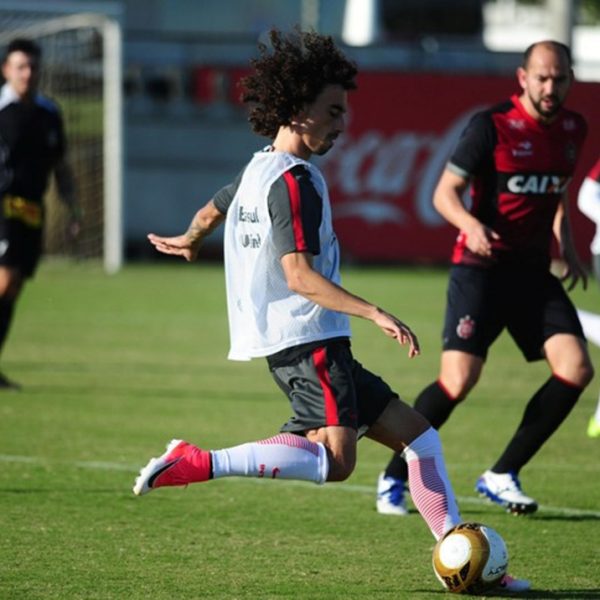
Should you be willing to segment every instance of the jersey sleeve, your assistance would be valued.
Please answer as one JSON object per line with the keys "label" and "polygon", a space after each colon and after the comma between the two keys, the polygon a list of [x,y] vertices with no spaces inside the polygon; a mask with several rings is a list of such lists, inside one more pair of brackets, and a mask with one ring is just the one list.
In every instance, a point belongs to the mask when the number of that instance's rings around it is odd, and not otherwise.
{"label": "jersey sleeve", "polygon": [[490,160],[493,155],[496,136],[491,114],[487,111],[478,113],[473,117],[463,132],[448,162],[448,168],[455,173],[466,178],[473,175],[477,175]]}
{"label": "jersey sleeve", "polygon": [[242,177],[243,171],[236,176],[233,182],[229,183],[214,194],[212,199],[215,206],[222,214],[226,215],[236,193]]}
{"label": "jersey sleeve", "polygon": [[281,257],[292,252],[307,252],[317,256],[320,252],[319,230],[322,218],[322,199],[315,188],[309,173],[305,167],[299,165],[286,172],[273,183],[269,192],[268,201],[269,212],[272,224],[273,239],[277,254]]}
{"label": "jersey sleeve", "polygon": [[63,160],[67,154],[67,141],[62,113],[58,104],[45,96],[38,94],[35,99],[36,106],[45,111],[48,120],[47,122],[51,133],[52,145],[49,151],[55,164]]}
{"label": "jersey sleeve", "polygon": [[59,160],[65,158],[67,153],[67,140],[65,132],[64,123],[61,112],[57,110],[56,116],[57,122],[58,143],[57,144],[57,156]]}

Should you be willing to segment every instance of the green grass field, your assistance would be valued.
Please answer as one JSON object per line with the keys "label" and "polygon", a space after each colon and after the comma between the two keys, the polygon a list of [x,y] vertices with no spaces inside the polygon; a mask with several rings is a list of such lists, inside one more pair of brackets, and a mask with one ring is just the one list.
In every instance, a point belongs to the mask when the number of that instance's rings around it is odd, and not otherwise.
{"label": "green grass field", "polygon": [[[360,443],[358,468],[348,482],[320,486],[292,482],[227,479],[182,489],[163,489],[139,499],[130,492],[138,469],[173,437],[182,437],[212,449],[272,435],[289,415],[287,403],[270,378],[264,362],[235,363],[225,360],[228,346],[222,267],[187,265],[175,261],[129,268],[110,278],[96,266],[46,263],[25,291],[2,361],[5,372],[25,385],[21,392],[2,392],[0,402],[0,599],[198,599],[202,598],[419,599],[447,597],[430,569],[433,538],[416,512],[405,518],[379,516],[374,509],[374,485],[391,452],[366,439]],[[479,387],[441,431],[448,467],[465,519],[481,521],[497,529],[508,543],[513,575],[531,578],[535,589],[523,598],[600,598],[600,440],[588,440],[584,431],[597,399],[600,377],[593,382],[563,426],[522,472],[525,490],[542,504],[537,515],[518,519],[478,499],[472,489],[477,476],[495,460],[520,418],[525,402],[548,376],[545,364],[526,365],[507,336],[495,344]],[[345,269],[344,285],[396,313],[419,334],[423,355],[412,360],[368,322],[354,321],[354,352],[362,363],[384,376],[409,403],[438,374],[439,338],[446,282],[445,270],[391,269]],[[576,291],[573,296],[580,307],[600,311],[600,292],[594,284],[589,292]],[[592,347],[594,360],[600,372],[600,349]]]}

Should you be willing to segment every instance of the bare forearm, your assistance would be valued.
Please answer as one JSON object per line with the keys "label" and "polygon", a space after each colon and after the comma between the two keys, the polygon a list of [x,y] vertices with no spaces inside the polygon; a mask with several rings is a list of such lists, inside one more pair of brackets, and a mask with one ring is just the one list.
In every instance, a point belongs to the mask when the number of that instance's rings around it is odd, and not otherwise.
{"label": "bare forearm", "polygon": [[225,216],[218,211],[211,200],[210,202],[198,211],[194,216],[185,234],[184,235],[195,245],[200,245],[207,236],[225,220]]}
{"label": "bare forearm", "polygon": [[468,212],[461,199],[455,191],[446,189],[437,191],[434,197],[434,205],[436,209],[446,221],[461,231],[467,231],[477,222],[476,218]]}
{"label": "bare forearm", "polygon": [[296,274],[294,278],[288,282],[289,287],[295,292],[325,308],[353,316],[374,320],[378,308],[374,305],[325,278],[318,272],[311,269],[304,272]]}
{"label": "bare forearm", "polygon": [[306,253],[291,253],[282,257],[281,262],[289,289],[298,294],[327,309],[349,315],[363,318],[372,321],[388,336],[395,339],[402,345],[409,343],[409,358],[419,354],[419,345],[416,337],[409,327],[404,324],[393,315],[365,300],[349,292],[340,286],[328,279],[312,268],[312,257]]}
{"label": "bare forearm", "polygon": [[447,169],[443,173],[434,193],[433,202],[435,208],[448,222],[460,230],[466,231],[472,227],[477,220],[470,213],[466,208],[463,202],[462,197],[468,184],[468,180]]}

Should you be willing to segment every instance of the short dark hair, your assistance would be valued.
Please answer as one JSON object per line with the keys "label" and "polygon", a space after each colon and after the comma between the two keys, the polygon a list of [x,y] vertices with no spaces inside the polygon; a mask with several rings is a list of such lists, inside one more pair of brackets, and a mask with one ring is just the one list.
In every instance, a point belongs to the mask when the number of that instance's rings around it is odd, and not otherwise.
{"label": "short dark hair", "polygon": [[244,78],[241,83],[243,87],[242,100],[250,105],[249,121],[257,134],[272,138],[276,136],[279,127],[288,125],[307,105],[312,103],[328,84],[341,85],[345,90],[356,89],[355,79],[357,72],[355,63],[346,58],[336,46],[331,36],[327,36],[311,32],[304,32],[296,27],[291,33],[285,34],[273,28],[269,33],[271,50],[264,44],[259,44],[259,57],[252,60],[253,73]]}
{"label": "short dark hair", "polygon": [[4,55],[3,62],[6,62],[9,56],[14,52],[20,51],[37,59],[41,59],[42,52],[40,46],[33,40],[25,38],[15,38],[8,44]]}
{"label": "short dark hair", "polygon": [[552,47],[556,50],[561,52],[565,55],[570,69],[572,66],[572,56],[570,48],[566,44],[552,40],[545,40],[531,44],[525,51],[523,55],[522,68],[527,70],[532,51],[538,46]]}

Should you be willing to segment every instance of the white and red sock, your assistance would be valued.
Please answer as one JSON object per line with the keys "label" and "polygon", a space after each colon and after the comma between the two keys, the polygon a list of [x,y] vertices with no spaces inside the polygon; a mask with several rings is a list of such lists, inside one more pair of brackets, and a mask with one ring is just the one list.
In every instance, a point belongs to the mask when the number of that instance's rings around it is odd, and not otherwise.
{"label": "white and red sock", "polygon": [[402,454],[408,465],[409,483],[411,498],[437,540],[447,531],[462,521],[452,487],[447,474],[440,439],[437,431],[431,427],[407,446]]}
{"label": "white and red sock", "polygon": [[268,439],[244,444],[230,448],[211,451],[213,476],[216,479],[221,477],[236,476],[273,478],[312,481],[321,485],[326,481],[329,467],[327,453],[324,444],[311,442],[305,438],[294,434],[282,433]]}

